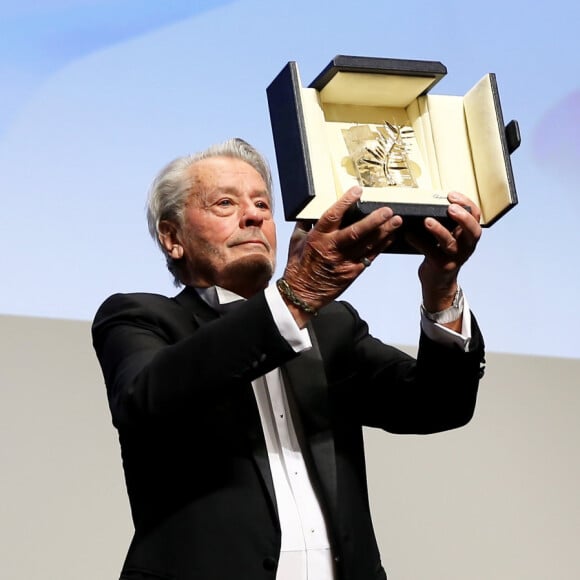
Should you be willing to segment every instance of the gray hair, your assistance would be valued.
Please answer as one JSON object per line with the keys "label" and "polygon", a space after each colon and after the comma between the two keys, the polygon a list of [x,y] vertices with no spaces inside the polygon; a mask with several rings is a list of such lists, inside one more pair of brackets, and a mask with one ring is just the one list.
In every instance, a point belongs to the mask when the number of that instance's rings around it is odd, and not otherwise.
{"label": "gray hair", "polygon": [[161,170],[153,181],[149,192],[147,206],[147,218],[149,232],[162,251],[166,258],[168,268],[174,278],[175,286],[181,286],[180,272],[183,260],[174,260],[166,251],[159,238],[159,222],[166,220],[175,224],[179,229],[183,228],[185,207],[189,196],[195,184],[192,180],[189,169],[193,164],[201,160],[213,157],[226,157],[238,159],[246,162],[258,172],[266,184],[268,194],[272,203],[272,180],[270,168],[266,159],[252,146],[241,138],[231,138],[221,143],[215,144],[203,151],[174,159]]}

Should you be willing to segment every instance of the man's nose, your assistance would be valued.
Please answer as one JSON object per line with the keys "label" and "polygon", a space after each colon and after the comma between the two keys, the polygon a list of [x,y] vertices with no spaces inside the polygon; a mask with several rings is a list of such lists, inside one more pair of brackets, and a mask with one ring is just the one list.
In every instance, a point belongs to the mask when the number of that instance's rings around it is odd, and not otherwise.
{"label": "man's nose", "polygon": [[251,204],[247,204],[242,207],[241,218],[240,222],[242,227],[257,226],[261,226],[264,220],[262,213],[259,208],[255,206],[252,202]]}

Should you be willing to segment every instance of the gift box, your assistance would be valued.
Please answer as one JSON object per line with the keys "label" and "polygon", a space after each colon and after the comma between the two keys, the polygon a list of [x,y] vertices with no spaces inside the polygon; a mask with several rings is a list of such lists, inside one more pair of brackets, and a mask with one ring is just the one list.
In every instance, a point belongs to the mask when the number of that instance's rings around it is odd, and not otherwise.
{"label": "gift box", "polygon": [[[364,189],[361,199],[350,211],[344,222],[356,221],[382,205],[387,205],[404,218],[404,228],[421,228],[425,216],[433,216],[451,229],[454,225],[447,213],[447,193],[459,190],[481,210],[481,225],[488,228],[518,203],[510,157],[521,141],[517,120],[504,124],[496,78],[493,73],[486,74],[463,96],[433,94],[432,89],[447,73],[446,67],[438,61],[407,60],[337,55],[307,87],[302,86],[297,63],[289,61],[266,89],[285,219],[289,221],[301,220],[315,222],[350,186],[359,185]],[[413,252],[400,235],[397,242],[388,251]]]}

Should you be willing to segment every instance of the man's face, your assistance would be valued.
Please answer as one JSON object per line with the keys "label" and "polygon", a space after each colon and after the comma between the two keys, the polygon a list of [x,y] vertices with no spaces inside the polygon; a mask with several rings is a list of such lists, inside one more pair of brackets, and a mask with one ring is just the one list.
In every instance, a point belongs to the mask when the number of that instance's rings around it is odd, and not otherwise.
{"label": "man's face", "polygon": [[185,209],[183,229],[176,235],[183,247],[186,269],[186,284],[202,287],[218,285],[244,296],[249,297],[266,286],[275,269],[276,233],[272,212],[272,204],[264,180],[254,168],[242,160],[225,157],[215,157],[196,162],[190,169],[194,185]]}

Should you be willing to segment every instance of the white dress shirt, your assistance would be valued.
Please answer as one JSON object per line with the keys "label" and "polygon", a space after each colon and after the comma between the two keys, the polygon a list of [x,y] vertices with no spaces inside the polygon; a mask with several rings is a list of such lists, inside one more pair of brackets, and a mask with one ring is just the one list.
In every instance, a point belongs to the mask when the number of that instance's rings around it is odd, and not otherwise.
{"label": "white dress shirt", "polygon": [[[282,534],[281,547],[276,580],[335,580],[333,559],[325,520],[311,482],[297,436],[294,422],[298,419],[291,416],[281,370],[277,368],[252,382],[266,443]],[[280,332],[295,352],[301,352],[312,347],[307,329],[299,328],[275,286],[270,286],[264,293],[275,322]],[[422,329],[431,338],[440,342],[459,344],[465,350],[469,348],[470,330],[470,320],[467,302],[464,301],[463,334],[458,334],[421,316]],[[218,312],[224,310],[226,305],[243,299],[234,293],[219,287],[197,289],[201,297]]]}

